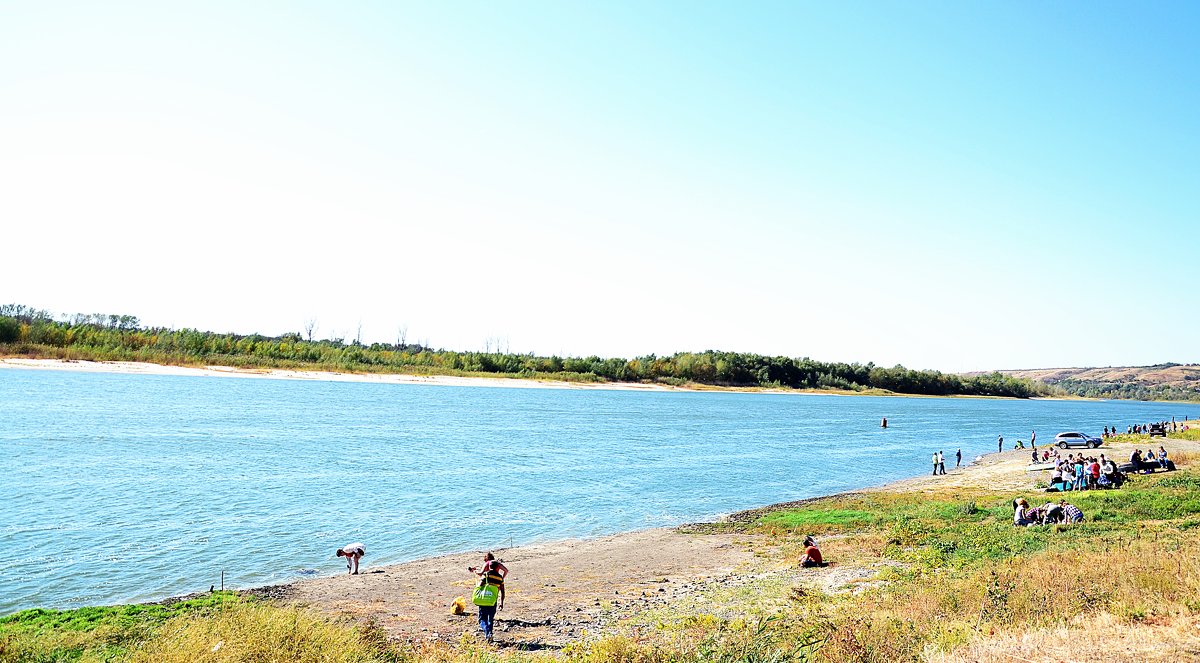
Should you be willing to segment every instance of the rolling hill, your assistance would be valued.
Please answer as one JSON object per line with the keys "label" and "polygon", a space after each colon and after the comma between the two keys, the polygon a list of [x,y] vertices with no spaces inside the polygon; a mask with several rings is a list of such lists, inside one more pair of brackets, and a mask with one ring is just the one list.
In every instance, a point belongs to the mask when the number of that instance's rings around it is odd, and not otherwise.
{"label": "rolling hill", "polygon": [[1015,377],[1032,379],[1061,388],[1068,394],[1099,398],[1129,398],[1141,400],[1200,400],[1200,364],[1182,364],[1167,363],[1150,366],[1132,367],[1053,368],[1041,369],[1001,370],[1003,374]]}

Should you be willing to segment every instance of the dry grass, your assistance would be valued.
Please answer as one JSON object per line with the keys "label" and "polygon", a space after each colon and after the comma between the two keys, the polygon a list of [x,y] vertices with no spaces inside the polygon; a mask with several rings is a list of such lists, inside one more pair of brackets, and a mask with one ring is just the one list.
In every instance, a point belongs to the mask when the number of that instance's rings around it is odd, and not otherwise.
{"label": "dry grass", "polygon": [[1131,626],[1122,619],[1106,612],[1079,618],[1064,626],[1005,632],[976,640],[950,653],[930,649],[923,653],[922,659],[931,663],[977,663],[999,661],[1051,662],[1092,660],[1110,663],[1173,662],[1200,659],[1200,620],[1194,617],[1182,616],[1160,623],[1148,623]]}
{"label": "dry grass", "polygon": [[302,609],[249,604],[234,604],[224,610],[208,615],[194,614],[177,617],[164,623],[158,635],[133,652],[128,660],[141,663],[236,663],[253,661],[265,663],[345,663],[398,660],[397,653],[372,629],[349,628]]}

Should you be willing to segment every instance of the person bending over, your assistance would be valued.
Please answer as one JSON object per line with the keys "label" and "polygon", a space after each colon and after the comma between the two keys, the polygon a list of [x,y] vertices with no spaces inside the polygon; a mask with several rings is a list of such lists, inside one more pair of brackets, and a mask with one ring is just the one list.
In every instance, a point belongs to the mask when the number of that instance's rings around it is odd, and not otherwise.
{"label": "person bending over", "polygon": [[335,555],[338,557],[345,557],[349,574],[359,574],[359,562],[365,554],[365,546],[361,543],[356,542],[337,549]]}
{"label": "person bending over", "polygon": [[1063,499],[1059,503],[1064,513],[1064,518],[1063,522],[1073,524],[1082,523],[1084,519],[1084,515],[1079,508]]}

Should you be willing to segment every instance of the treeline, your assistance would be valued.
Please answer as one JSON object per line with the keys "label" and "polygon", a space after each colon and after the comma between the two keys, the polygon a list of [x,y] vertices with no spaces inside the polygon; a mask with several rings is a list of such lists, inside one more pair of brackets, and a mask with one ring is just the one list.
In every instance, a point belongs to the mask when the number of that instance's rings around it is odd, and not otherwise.
{"label": "treeline", "polygon": [[1089,398],[1178,401],[1200,401],[1200,387],[1193,387],[1174,385],[1148,385],[1129,382],[1125,383],[1101,382],[1082,380],[1064,379],[1056,382],[1055,386],[1070,394]]}
{"label": "treeline", "polygon": [[566,357],[490,352],[462,352],[430,348],[415,344],[363,344],[338,340],[307,340],[298,332],[276,337],[212,333],[193,329],[142,328],[136,317],[94,314],[61,316],[22,306],[0,306],[0,353],[104,361],[142,361],[165,364],[207,364],[246,367],[303,368],[357,372],[378,372],[435,374],[477,374],[587,381],[651,382],[677,385],[691,383],[716,386],[793,388],[797,389],[884,390],[898,393],[928,395],[978,395],[1026,398],[1058,392],[1043,383],[993,373],[973,376],[864,364],[829,363],[810,359],[715,351],[634,358]]}

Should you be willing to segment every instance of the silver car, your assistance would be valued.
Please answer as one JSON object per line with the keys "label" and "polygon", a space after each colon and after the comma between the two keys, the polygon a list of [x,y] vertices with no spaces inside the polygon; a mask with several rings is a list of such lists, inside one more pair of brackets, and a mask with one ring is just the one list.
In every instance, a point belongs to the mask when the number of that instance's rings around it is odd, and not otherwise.
{"label": "silver car", "polygon": [[1101,446],[1102,442],[1101,438],[1091,437],[1078,432],[1064,432],[1058,434],[1055,438],[1054,444],[1061,449],[1065,449],[1069,447],[1077,447],[1096,448]]}

